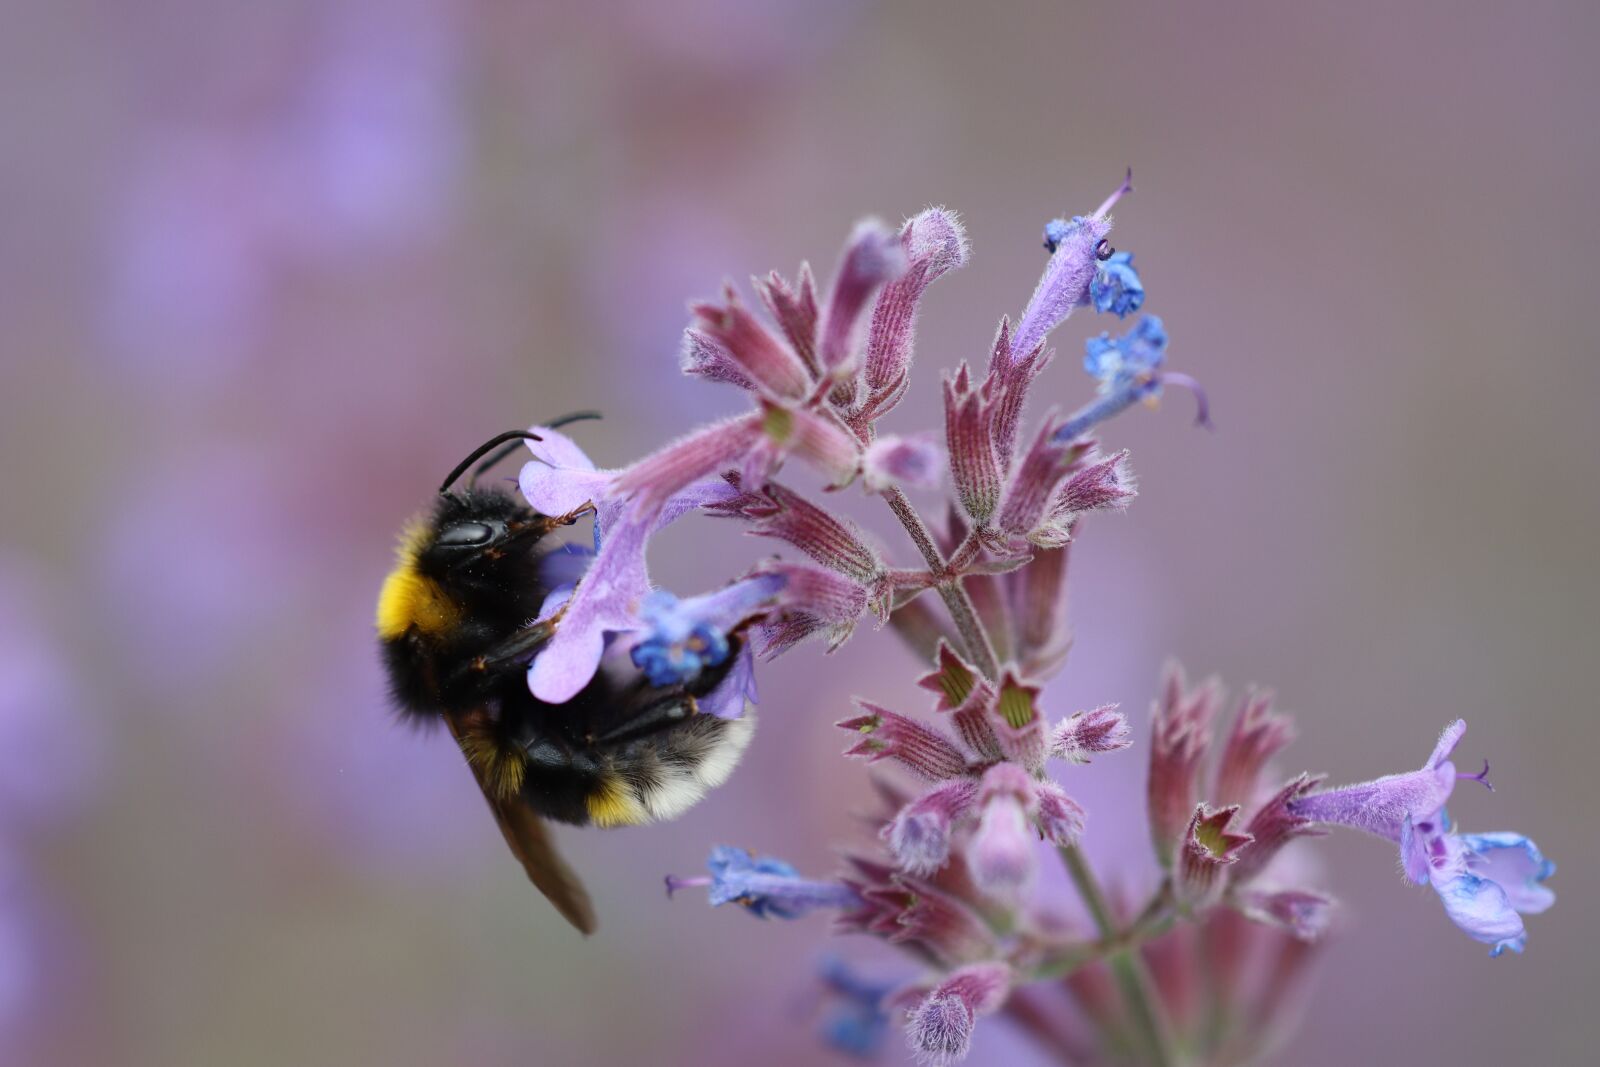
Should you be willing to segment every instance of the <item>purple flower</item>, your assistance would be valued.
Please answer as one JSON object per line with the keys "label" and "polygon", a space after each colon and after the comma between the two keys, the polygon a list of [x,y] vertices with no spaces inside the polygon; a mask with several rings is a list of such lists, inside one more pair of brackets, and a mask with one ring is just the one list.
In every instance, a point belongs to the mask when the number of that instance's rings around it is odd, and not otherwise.
{"label": "purple flower", "polygon": [[931,875],[944,866],[949,855],[952,833],[957,822],[967,818],[980,797],[978,784],[970,779],[957,779],[937,786],[903,807],[884,827],[881,835],[903,870],[916,875]]}
{"label": "purple flower", "polygon": [[863,483],[868,490],[877,492],[899,485],[922,489],[934,489],[939,486],[941,452],[927,436],[900,437],[893,435],[883,435],[866,448],[862,461]]}
{"label": "purple flower", "polygon": [[1488,768],[1480,775],[1460,775],[1449,758],[1466,729],[1465,720],[1456,720],[1445,731],[1422,769],[1303,797],[1289,804],[1293,814],[1312,821],[1352,827],[1381,836],[1398,844],[1403,868],[1412,882],[1430,884],[1439,895],[1449,918],[1468,935],[1492,946],[1491,955],[1523,950],[1527,938],[1521,915],[1543,912],[1554,903],[1554,893],[1542,884],[1556,871],[1529,838],[1514,833],[1464,834],[1453,832],[1445,806],[1459,777],[1483,780]]}
{"label": "purple flower", "polygon": [[977,1016],[998,1011],[1010,992],[1011,976],[1009,970],[1002,964],[977,964],[957,971],[935,987],[909,1015],[906,1028],[909,1042],[919,1062],[939,1067],[947,1067],[965,1058],[970,1048],[971,1036]]}
{"label": "purple flower", "polygon": [[1256,922],[1279,926],[1289,931],[1300,940],[1310,942],[1320,939],[1327,930],[1332,918],[1333,901],[1323,894],[1298,889],[1268,890],[1251,888],[1236,893],[1234,903],[1242,914]]}
{"label": "purple flower", "polygon": [[1018,764],[1004,762],[993,765],[982,777],[979,790],[980,814],[967,854],[975,885],[987,896],[1003,903],[1014,904],[1023,899],[1032,884],[1036,872],[1035,845],[1037,839],[1031,824],[1038,807],[1033,779]]}
{"label": "purple flower", "polygon": [[1089,711],[1076,713],[1057,725],[1050,737],[1050,754],[1054,757],[1076,763],[1088,763],[1091,755],[1107,753],[1129,747],[1132,743],[1131,728],[1116,704],[1107,704]]}
{"label": "purple flower", "polygon": [[644,560],[649,536],[693,509],[723,501],[734,491],[719,479],[690,478],[660,498],[635,500],[618,493],[619,473],[599,470],[568,437],[546,428],[534,427],[544,440],[528,443],[536,459],[524,466],[518,482],[531,506],[545,515],[570,514],[591,503],[596,509],[595,530],[598,552],[574,591],[563,602],[548,607],[561,613],[553,636],[530,664],[529,686],[536,697],[550,703],[565,703],[584,688],[597,671],[609,634],[640,629],[638,610],[651,588]]}
{"label": "purple flower", "polygon": [[819,908],[850,908],[861,904],[856,891],[843,882],[805,880],[791,864],[772,857],[753,857],[748,851],[730,846],[716,846],[708,859],[709,877],[683,878],[667,875],[666,882],[669,895],[684,887],[707,886],[709,903],[714,906],[730,903],[740,904],[757,917],[793,919]]}
{"label": "purple flower", "polygon": [[1159,378],[1156,373],[1164,363],[1168,337],[1161,319],[1153,315],[1144,315],[1122,338],[1113,338],[1106,332],[1085,341],[1084,369],[1099,382],[1102,394],[1141,389],[1147,394],[1159,392]]}
{"label": "purple flower", "polygon": [[655,591],[643,599],[639,613],[647,635],[631,647],[631,658],[654,686],[667,686],[691,683],[706,669],[722,665],[730,657],[730,633],[763,611],[774,599],[787,581],[782,575],[764,574],[741,580],[717,592],[683,600],[666,591]]}

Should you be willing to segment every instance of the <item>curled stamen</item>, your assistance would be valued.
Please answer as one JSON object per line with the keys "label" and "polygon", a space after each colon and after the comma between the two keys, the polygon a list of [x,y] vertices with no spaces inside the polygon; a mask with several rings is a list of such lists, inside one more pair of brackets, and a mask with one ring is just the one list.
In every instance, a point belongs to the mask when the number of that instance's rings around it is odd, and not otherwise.
{"label": "curled stamen", "polygon": [[1164,372],[1159,376],[1163,385],[1171,384],[1186,389],[1194,396],[1197,405],[1195,425],[1215,431],[1214,425],[1210,420],[1208,399],[1205,390],[1197,380],[1191,376],[1180,372]]}
{"label": "curled stamen", "polygon": [[1096,259],[1102,262],[1108,260],[1115,254],[1115,250],[1106,239],[1101,239],[1097,244],[1095,248],[1095,253]]}
{"label": "curled stamen", "polygon": [[1094,217],[1102,219],[1122,196],[1133,191],[1133,187],[1131,183],[1132,173],[1130,166],[1122,183],[1094,212]]}
{"label": "curled stamen", "polygon": [[703,876],[683,878],[667,874],[664,879],[667,895],[670,899],[676,891],[686,888],[708,886],[713,882],[709,876]]}
{"label": "curled stamen", "polygon": [[1456,774],[1458,779],[1471,780],[1479,782],[1492,792],[1494,791],[1494,787],[1488,780],[1488,776],[1490,769],[1489,761],[1485,758],[1482,771],[1477,774],[1472,775],[1461,773]]}

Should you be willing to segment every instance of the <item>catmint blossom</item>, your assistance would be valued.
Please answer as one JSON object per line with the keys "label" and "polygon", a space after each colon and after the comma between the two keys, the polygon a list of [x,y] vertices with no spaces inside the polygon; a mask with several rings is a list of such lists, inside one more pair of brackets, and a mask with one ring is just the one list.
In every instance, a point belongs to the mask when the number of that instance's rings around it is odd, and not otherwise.
{"label": "catmint blossom", "polygon": [[[830,282],[820,286],[809,266],[757,278],[748,303],[733,286],[693,306],[679,355],[681,370],[742,393],[747,405],[616,470],[600,470],[568,439],[546,430],[520,480],[530,504],[553,517],[595,516],[595,549],[553,554],[546,617],[555,631],[529,669],[533,693],[556,704],[582,689],[602,658],[626,656],[651,685],[680,685],[723,671],[699,712],[734,717],[753,699],[761,664],[810,644],[827,652],[876,628],[898,635],[923,664],[897,697],[866,693],[832,717],[849,738],[843,755],[873,768],[877,799],[862,839],[843,848],[841,870],[812,879],[782,860],[723,845],[711,850],[707,876],[666,879],[669,891],[704,885],[712,906],[735,902],[762,919],[834,911],[836,930],[874,938],[906,954],[919,972],[892,987],[828,965],[821,978],[837,1009],[822,1030],[832,1046],[860,1055],[895,1022],[922,1063],[950,1065],[968,1055],[979,1019],[1004,1015],[1073,1062],[1146,1059],[1242,1062],[1267,1055],[1337,914],[1334,899],[1309,876],[1298,853],[1328,825],[1356,826],[1395,842],[1410,878],[1433,885],[1454,921],[1498,951],[1523,947],[1522,915],[1549,907],[1551,864],[1521,835],[1457,833],[1443,811],[1458,775],[1448,758],[1459,724],[1421,770],[1335,791],[1285,761],[1294,727],[1265,691],[1251,690],[1231,708],[1218,681],[1192,686],[1175,664],[1160,679],[1147,733],[1139,738],[1115,702],[1065,714],[1048,684],[1064,667],[1072,641],[1066,610],[1069,552],[1085,531],[1137,501],[1133,457],[1110,441],[1115,418],[1175,386],[1191,390],[1208,425],[1206,398],[1194,379],[1170,367],[1174,353],[1131,254],[1110,246],[1111,209],[1132,187],[1126,179],[1097,209],[1046,225],[1047,263],[1020,316],[998,320],[986,360],[948,353],[937,410],[895,434],[879,423],[908,396],[919,312],[935,280],[968,262],[967,238],[955,213],[931,207],[895,228],[868,220],[850,233]],[[1075,795],[1082,764],[1145,743],[1145,800],[1157,875],[1108,895],[1081,847],[1096,825]],[[650,539],[667,524],[696,512],[737,524],[775,554],[732,562],[721,587],[692,597],[654,586],[645,564]],[[1118,334],[1088,330],[1082,364],[1090,379],[1050,386],[1051,336],[1081,308],[1132,322]],[[890,542],[848,513],[853,502],[885,506],[907,534]],[[1080,921],[1043,865],[1058,860],[1084,905]],[[925,512],[905,489],[945,493]],[[1072,999],[1076,1014],[1052,1010],[1048,997]],[[1198,1008],[1214,1004],[1227,1028]]]}
{"label": "catmint blossom", "polygon": [[1460,777],[1486,782],[1487,763],[1481,775],[1460,774],[1449,758],[1466,730],[1465,720],[1457,720],[1446,729],[1422,769],[1301,797],[1289,805],[1296,815],[1314,822],[1362,829],[1398,844],[1403,868],[1410,881],[1433,886],[1452,921],[1468,935],[1491,946],[1491,956],[1499,956],[1507,949],[1520,953],[1527,944],[1522,915],[1542,912],[1554,904],[1554,893],[1543,884],[1556,870],[1529,838],[1513,833],[1464,834],[1455,832],[1444,807]]}
{"label": "catmint blossom", "polygon": [[712,850],[708,863],[711,876],[684,878],[669,876],[665,880],[669,895],[683,888],[706,886],[711,906],[737,902],[756,917],[794,919],[819,908],[849,908],[861,903],[857,893],[844,882],[803,879],[792,865],[772,857],[755,857],[749,851],[729,846],[719,846]]}

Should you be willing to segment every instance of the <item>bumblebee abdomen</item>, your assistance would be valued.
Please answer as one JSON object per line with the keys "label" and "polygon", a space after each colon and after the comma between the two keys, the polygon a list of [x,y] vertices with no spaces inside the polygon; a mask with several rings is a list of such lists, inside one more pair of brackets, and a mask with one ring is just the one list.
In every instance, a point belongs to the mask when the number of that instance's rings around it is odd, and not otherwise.
{"label": "bumblebee abdomen", "polygon": [[756,722],[750,711],[733,721],[696,713],[673,727],[619,744],[595,746],[570,746],[555,738],[539,738],[518,749],[524,754],[522,795],[532,808],[549,819],[575,824],[612,828],[672,819],[683,813],[729,777],[753,736]]}

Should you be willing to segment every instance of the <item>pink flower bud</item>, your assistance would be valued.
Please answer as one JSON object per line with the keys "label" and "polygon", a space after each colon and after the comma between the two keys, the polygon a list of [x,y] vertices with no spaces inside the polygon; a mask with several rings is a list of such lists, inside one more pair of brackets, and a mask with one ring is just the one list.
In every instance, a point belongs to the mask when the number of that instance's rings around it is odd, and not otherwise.
{"label": "pink flower bud", "polygon": [[1116,751],[1130,746],[1132,742],[1131,728],[1116,704],[1108,704],[1086,712],[1078,712],[1059,724],[1051,734],[1050,753],[1054,757],[1076,763],[1088,763],[1092,755]]}
{"label": "pink flower bud", "polygon": [[733,364],[764,393],[775,399],[800,400],[810,393],[813,379],[804,362],[739,301],[737,293],[731,284],[725,287],[723,304],[701,302],[690,305],[695,321],[693,329],[700,337],[693,343],[700,348],[709,345],[719,346],[721,351],[716,358],[717,365]]}
{"label": "pink flower bud", "polygon": [[1200,765],[1210,742],[1210,726],[1221,698],[1220,685],[1214,679],[1191,691],[1187,689],[1182,667],[1172,662],[1166,668],[1161,695],[1152,710],[1152,742],[1147,797],[1152,839],[1160,864],[1171,866],[1177,846],[1183,837],[1198,798]]}
{"label": "pink flower bud", "polygon": [[919,1061],[938,1067],[947,1067],[962,1060],[969,1052],[971,1036],[977,1017],[998,1010],[1010,992],[1010,971],[1002,964],[979,964],[958,971],[934,988],[910,1014],[907,1025],[908,1042]]}
{"label": "pink flower bud", "polygon": [[858,698],[856,703],[867,714],[839,722],[839,728],[858,732],[862,738],[844,753],[876,762],[885,759],[895,759],[922,777],[934,780],[963,777],[967,769],[967,757],[956,744],[931,727]]}
{"label": "pink flower bud", "polygon": [[1010,905],[1019,903],[1031,885],[1036,872],[1036,837],[1029,824],[1036,805],[1034,782],[1020,766],[1010,763],[999,763],[990,768],[981,779],[979,824],[969,845],[967,856],[974,882],[985,895]]}

